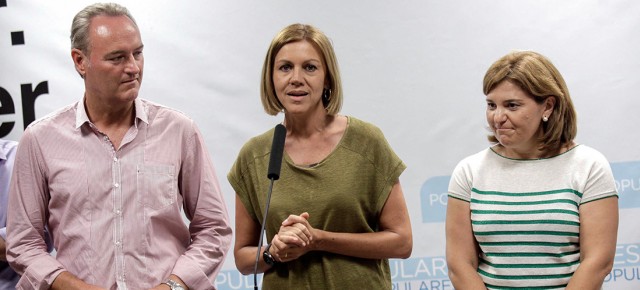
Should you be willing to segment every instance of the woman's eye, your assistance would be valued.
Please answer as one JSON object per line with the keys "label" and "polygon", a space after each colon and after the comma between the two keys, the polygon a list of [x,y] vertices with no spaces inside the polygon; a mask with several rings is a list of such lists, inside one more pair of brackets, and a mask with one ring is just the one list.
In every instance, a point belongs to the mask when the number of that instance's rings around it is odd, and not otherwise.
{"label": "woman's eye", "polygon": [[307,65],[305,68],[307,71],[312,72],[317,70],[317,67],[314,65]]}
{"label": "woman's eye", "polygon": [[286,72],[291,70],[291,66],[289,65],[283,65],[281,66],[280,66],[279,70]]}
{"label": "woman's eye", "polygon": [[487,109],[488,109],[492,110],[496,108],[496,105],[493,103],[487,103]]}

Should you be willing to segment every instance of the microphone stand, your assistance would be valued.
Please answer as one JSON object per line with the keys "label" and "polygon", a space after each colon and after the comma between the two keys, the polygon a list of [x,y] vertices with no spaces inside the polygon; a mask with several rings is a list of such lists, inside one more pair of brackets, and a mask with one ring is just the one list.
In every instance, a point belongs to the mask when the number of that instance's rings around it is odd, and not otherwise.
{"label": "microphone stand", "polygon": [[284,150],[286,134],[286,129],[284,125],[279,124],[274,128],[274,132],[267,175],[270,180],[270,184],[265,205],[265,208],[259,236],[259,241],[256,253],[256,257],[254,265],[254,290],[258,290],[257,281],[258,266],[263,239],[270,203],[274,181],[279,179],[280,171]]}
{"label": "microphone stand", "polygon": [[257,282],[257,278],[258,266],[263,240],[263,234],[265,230],[266,220],[269,208],[270,202],[273,186],[275,180],[274,178],[270,178],[270,184],[268,192],[267,197],[264,215],[263,216],[263,221],[261,226],[260,235],[254,266],[254,290],[258,290]]}

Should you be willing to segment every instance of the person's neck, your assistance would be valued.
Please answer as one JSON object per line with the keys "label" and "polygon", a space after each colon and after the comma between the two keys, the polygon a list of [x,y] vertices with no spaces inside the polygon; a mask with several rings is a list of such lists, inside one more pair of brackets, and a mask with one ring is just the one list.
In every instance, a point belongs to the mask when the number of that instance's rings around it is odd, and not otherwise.
{"label": "person's neck", "polygon": [[321,114],[303,115],[292,116],[294,115],[285,113],[285,117],[284,124],[288,131],[291,135],[304,138],[319,134],[323,134],[331,125],[335,118],[335,116],[327,114],[325,111]]}
{"label": "person's neck", "polygon": [[97,102],[90,98],[85,96],[84,100],[86,111],[90,121],[100,129],[104,128],[127,127],[127,128],[133,124],[135,114],[134,111],[134,101],[118,104],[112,104],[101,102]]}

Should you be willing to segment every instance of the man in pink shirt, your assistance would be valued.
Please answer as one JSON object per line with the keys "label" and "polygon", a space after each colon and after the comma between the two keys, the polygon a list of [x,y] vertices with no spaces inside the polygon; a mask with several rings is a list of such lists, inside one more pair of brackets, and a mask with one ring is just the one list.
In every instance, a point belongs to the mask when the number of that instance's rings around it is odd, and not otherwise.
{"label": "man in pink shirt", "polygon": [[[16,289],[214,289],[214,280],[222,265],[230,245],[232,234],[227,212],[211,160],[200,132],[193,120],[175,110],[138,98],[144,63],[143,45],[137,24],[126,8],[116,4],[94,4],[83,9],[74,18],[71,31],[72,55],[76,70],[85,81],[85,94],[81,101],[61,109],[32,123],[25,131],[17,151],[9,199],[7,253],[8,262],[22,276]],[[44,238],[44,226],[48,226],[57,253],[55,258],[48,253]],[[181,210],[190,221],[188,228],[183,221]]]}

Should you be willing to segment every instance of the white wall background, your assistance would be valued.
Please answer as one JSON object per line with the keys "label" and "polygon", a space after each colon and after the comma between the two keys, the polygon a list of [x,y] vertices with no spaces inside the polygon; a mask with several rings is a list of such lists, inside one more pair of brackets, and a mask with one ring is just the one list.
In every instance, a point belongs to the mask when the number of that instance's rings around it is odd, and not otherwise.
{"label": "white wall background", "polygon": [[[377,124],[408,168],[401,177],[414,229],[414,250],[411,259],[392,261],[395,289],[452,289],[444,263],[444,197],[448,176],[459,160],[486,147],[482,76],[492,62],[513,49],[532,49],[549,57],[566,79],[578,113],[578,141],[600,150],[612,163],[620,189],[621,215],[619,243],[614,270],[605,282],[605,289],[639,289],[640,284],[640,151],[637,145],[640,141],[640,95],[640,1],[565,0],[405,1],[284,1],[241,0],[237,1],[123,1],[137,19],[145,46],[145,71],[141,97],[182,110],[196,120],[204,134],[233,220],[234,194],[225,177],[243,143],[281,121],[282,116],[272,117],[263,113],[259,99],[259,83],[262,63],[270,41],[281,28],[295,22],[313,24],[325,32],[333,41],[340,65],[345,92],[344,113]],[[74,70],[70,56],[69,32],[71,20],[77,11],[94,1],[7,0],[7,7],[0,7],[0,85],[13,97],[17,114],[0,115],[0,123],[14,121],[16,125],[6,139],[19,140],[23,130],[20,85],[47,82],[49,93],[38,97],[36,104],[36,118],[83,97],[83,83]],[[218,280],[220,289],[252,289],[252,276],[242,277],[236,272],[231,253]],[[11,31],[24,31],[26,45],[11,46]]]}

